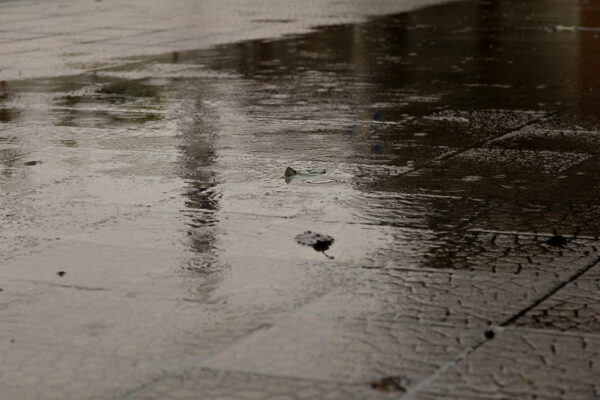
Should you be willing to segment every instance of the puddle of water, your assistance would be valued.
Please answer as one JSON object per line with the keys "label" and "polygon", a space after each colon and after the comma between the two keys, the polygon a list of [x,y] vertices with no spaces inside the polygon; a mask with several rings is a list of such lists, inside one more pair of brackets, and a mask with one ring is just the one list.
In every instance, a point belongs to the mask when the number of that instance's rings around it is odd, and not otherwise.
{"label": "puddle of water", "polygon": [[[235,236],[241,233],[232,231],[216,233],[220,214],[232,219],[234,214],[304,216],[307,230],[316,221],[357,223],[345,239],[356,242],[352,235],[362,236],[360,224],[372,221],[372,208],[398,216],[403,210],[381,208],[374,196],[366,203],[361,193],[393,192],[437,196],[468,196],[484,200],[493,199],[498,188],[510,195],[526,192],[536,185],[535,172],[511,168],[511,158],[520,157],[526,162],[529,154],[502,152],[503,156],[477,151],[477,147],[546,115],[568,113],[594,120],[599,98],[592,89],[597,77],[589,69],[598,64],[598,54],[578,51],[596,39],[586,33],[560,34],[550,29],[559,17],[534,5],[483,3],[445,4],[409,14],[378,18],[366,24],[326,27],[307,35],[276,40],[253,41],[197,52],[178,52],[91,74],[67,78],[1,83],[2,102],[11,99],[13,108],[0,108],[0,121],[6,124],[44,123],[60,127],[89,127],[101,130],[91,135],[61,133],[47,138],[71,151],[108,152],[108,160],[90,167],[90,173],[109,171],[104,166],[112,160],[120,166],[111,173],[158,174],[161,169],[181,179],[184,214],[189,217],[190,247],[200,253],[217,247],[210,244],[219,235]],[[281,187],[281,166],[300,162],[318,165],[328,171],[326,176],[297,179],[289,188]],[[561,165],[559,144],[544,160],[546,176],[581,162],[590,148],[570,146],[572,164]],[[368,246],[350,246],[340,259],[364,260],[373,249]],[[38,155],[42,150],[32,137],[14,147]],[[232,187],[246,184],[247,194],[226,198]],[[577,6],[569,6],[560,18],[576,19]],[[388,231],[374,235],[374,243],[387,243]],[[446,163],[445,158],[472,148],[461,156]],[[571,126],[590,125],[578,117]],[[421,218],[427,227],[428,213]],[[117,149],[127,153],[109,155]],[[169,155],[160,157],[161,148]]]}
{"label": "puddle of water", "polygon": [[[552,199],[563,205],[597,199],[600,189],[596,184],[577,192],[562,190],[572,181],[583,187],[583,172],[598,171],[600,90],[600,52],[586,50],[600,43],[592,32],[556,32],[549,28],[558,24],[579,25],[579,5],[546,6],[542,2],[457,2],[406,14],[377,18],[365,24],[325,27],[303,36],[226,45],[205,51],[172,53],[116,68],[73,77],[3,83],[0,88],[0,187],[12,196],[6,207],[15,212],[11,228],[19,235],[58,237],[98,247],[135,242],[136,256],[123,255],[121,262],[144,268],[144,273],[127,272],[139,291],[184,299],[191,304],[209,305],[216,325],[246,314],[268,318],[365,275],[365,268],[451,268],[465,247],[479,248],[476,240],[458,245],[440,238],[446,233],[464,227],[500,203],[517,199],[534,204]],[[329,259],[296,243],[298,232],[325,232],[336,241],[314,249],[327,252]],[[93,286],[81,275],[65,269],[63,279],[81,280],[81,286],[124,287],[120,275],[96,273]],[[325,175],[300,178],[286,183],[281,174],[291,164],[327,170]],[[530,214],[516,212],[510,215],[514,230],[532,230]],[[148,248],[159,249],[167,256],[144,259],[141,267],[136,257]],[[404,390],[403,383],[381,380],[380,390]],[[495,224],[479,220],[480,230]],[[23,165],[30,160],[42,161],[38,166]],[[560,192],[570,192],[571,198],[560,198]],[[544,227],[544,234],[553,235],[552,228]],[[11,273],[33,273],[26,269]]]}

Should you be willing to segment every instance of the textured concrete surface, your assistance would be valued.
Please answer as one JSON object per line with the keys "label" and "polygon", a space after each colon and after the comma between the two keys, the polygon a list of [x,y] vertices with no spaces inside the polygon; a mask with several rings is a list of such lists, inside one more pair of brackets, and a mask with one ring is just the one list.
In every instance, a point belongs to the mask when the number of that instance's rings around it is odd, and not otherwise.
{"label": "textured concrete surface", "polygon": [[[49,1],[0,1],[0,389],[0,399],[440,399],[600,399],[600,205],[600,96],[600,4],[596,1],[566,4],[558,1],[455,2],[416,9],[430,2],[386,1],[365,2],[219,1]],[[335,238],[326,246],[301,246],[294,238],[308,230]],[[304,174],[285,180],[287,166],[300,170],[326,170],[325,174]]]}

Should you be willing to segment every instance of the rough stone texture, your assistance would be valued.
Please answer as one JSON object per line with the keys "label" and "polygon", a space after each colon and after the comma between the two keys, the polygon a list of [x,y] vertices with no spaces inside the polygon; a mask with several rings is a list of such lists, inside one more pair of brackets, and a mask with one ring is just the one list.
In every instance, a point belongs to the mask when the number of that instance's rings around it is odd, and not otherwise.
{"label": "rough stone texture", "polygon": [[327,399],[335,400],[358,399],[389,399],[397,397],[397,393],[379,393],[374,391],[362,384],[341,384],[337,383],[262,375],[231,371],[227,372],[207,369],[192,368],[181,374],[163,379],[148,387],[132,393],[128,398],[137,400],[168,399],[207,399],[266,400],[276,399],[280,400]]}
{"label": "rough stone texture", "polygon": [[555,185],[561,175],[564,171],[589,159],[590,155],[583,153],[570,153],[543,151],[474,148],[467,150],[433,165],[429,165],[405,175],[392,178],[390,184],[401,190],[418,193],[460,196],[466,196],[483,199],[496,199],[509,200],[517,198],[528,198],[529,192],[540,184],[547,185]]}
{"label": "rough stone texture", "polygon": [[83,351],[76,351],[70,346],[32,344],[16,338],[14,342],[3,338],[0,342],[1,357],[0,364],[1,373],[0,390],[5,399],[26,398],[41,398],[51,400],[59,400],[67,398],[122,398],[128,393],[164,374],[157,363],[145,363],[136,358],[124,358],[111,354],[98,355]]}
{"label": "rough stone texture", "polygon": [[[425,398],[597,397],[597,290],[599,168],[597,122],[600,59],[596,3],[557,1],[457,2],[355,24],[335,25],[417,6],[413,1],[250,1],[16,1],[0,1],[0,320],[0,393],[11,398],[364,398],[418,396]],[[297,243],[293,237],[310,229],[335,239],[327,255]],[[327,170],[325,175],[284,180],[285,168]],[[387,395],[370,388],[373,383],[394,381],[403,387]],[[567,241],[558,247],[547,242],[555,233]],[[551,28],[559,24],[584,28],[574,32]]]}
{"label": "rough stone texture", "polygon": [[466,358],[451,366],[423,389],[415,393],[411,393],[407,398],[421,399],[434,398],[532,399],[536,398],[551,399],[588,399],[600,397],[600,341],[598,337],[573,334],[561,335],[509,329],[502,332],[493,339],[478,348]]}
{"label": "rough stone texture", "polygon": [[477,218],[469,224],[469,229],[475,229],[512,232],[527,232],[535,234],[559,234],[565,236],[579,236],[595,238],[600,235],[600,207],[594,204],[568,203],[540,203],[536,204],[528,203],[495,202],[491,205],[486,213]]}
{"label": "rough stone texture", "polygon": [[[567,242],[563,247],[553,246],[546,242],[553,236],[525,235],[510,233],[460,230],[452,232],[410,231],[396,230],[394,234],[396,238],[394,245],[377,253],[377,258],[395,260],[406,259],[412,262],[406,263],[395,261],[387,262],[390,268],[409,268],[434,270],[473,271],[488,273],[498,273],[547,278],[568,278],[594,263],[600,255],[598,251],[598,240],[589,238],[567,238]],[[474,224],[469,223],[469,226],[479,224],[477,219]]]}
{"label": "rough stone texture", "polygon": [[268,327],[248,337],[205,361],[204,365],[212,368],[262,373],[272,375],[289,376],[346,383],[361,382],[365,385],[387,376],[400,376],[408,387],[425,378],[445,363],[451,361],[463,351],[485,340],[481,330],[469,330],[429,325],[418,325],[399,322],[364,319],[344,318],[342,313],[334,317],[302,312],[280,321],[272,327]]}
{"label": "rough stone texture", "polygon": [[576,280],[569,283],[543,302],[536,306],[516,321],[516,325],[528,328],[553,329],[569,332],[575,332],[600,333],[600,267],[596,265]]}
{"label": "rough stone texture", "polygon": [[383,270],[370,275],[358,283],[331,293],[321,300],[311,305],[308,310],[316,315],[337,318],[353,317],[410,323],[424,323],[448,325],[459,327],[483,328],[489,325],[499,325],[556,287],[560,281],[535,279],[516,276],[492,276],[485,274],[460,272],[448,273],[444,272],[430,273],[401,270]]}

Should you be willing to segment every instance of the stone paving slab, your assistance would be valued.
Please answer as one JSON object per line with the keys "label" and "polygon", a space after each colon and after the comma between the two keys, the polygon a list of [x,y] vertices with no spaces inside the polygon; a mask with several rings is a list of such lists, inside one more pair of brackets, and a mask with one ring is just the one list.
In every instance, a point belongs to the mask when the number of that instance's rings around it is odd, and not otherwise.
{"label": "stone paving slab", "polygon": [[377,250],[374,256],[376,260],[395,260],[385,263],[389,268],[438,270],[447,271],[471,271],[489,274],[499,273],[551,279],[560,278],[567,279],[595,262],[600,255],[597,239],[588,238],[568,238],[566,244],[562,247],[549,244],[550,235],[545,236],[497,232],[459,230],[447,232],[439,232],[423,230],[407,230],[397,229],[392,232],[396,240],[389,246]]}
{"label": "stone paving slab", "polygon": [[552,333],[507,329],[475,350],[467,357],[443,371],[420,390],[410,394],[405,398],[414,399],[453,398],[480,399],[591,399],[600,397],[600,337],[593,335],[585,335],[569,334],[559,335]]}
{"label": "stone paving slab", "polygon": [[594,156],[585,161],[572,167],[557,176],[559,179],[553,180],[553,182],[547,186],[540,185],[531,189],[528,197],[534,199],[548,199],[554,202],[587,204],[596,205],[598,197],[600,196],[600,185],[595,178],[600,172],[600,156]]}
{"label": "stone paving slab", "polygon": [[505,202],[498,201],[490,203],[488,209],[478,217],[473,219],[465,228],[472,230],[477,230],[507,232],[520,232],[532,234],[552,235],[559,234],[565,236],[596,238],[600,236],[600,207],[594,204],[564,203],[555,203],[551,197],[547,203]]}
{"label": "stone paving slab", "polygon": [[424,116],[412,119],[404,124],[399,130],[411,136],[411,140],[416,141],[429,145],[445,146],[449,148],[463,148],[473,146],[478,143],[484,143],[499,137],[503,137],[509,133],[531,124],[545,116],[544,112],[519,110],[485,109],[464,111],[454,105],[452,110],[435,111]]}
{"label": "stone paving slab", "polygon": [[575,126],[570,129],[565,127],[542,124],[533,124],[492,141],[489,143],[490,147],[504,148],[509,149],[523,149],[537,151],[581,152],[592,154],[597,154],[600,150],[600,132],[594,128],[589,129],[579,126]]}
{"label": "stone paving slab", "polygon": [[553,329],[568,332],[600,333],[600,267],[597,264],[577,279],[568,283],[550,297],[534,307],[514,322],[516,326],[528,328]]}
{"label": "stone paving slab", "polygon": [[52,345],[38,345],[27,342],[22,342],[17,339],[13,342],[2,339],[0,345],[2,356],[0,360],[0,390],[3,398],[9,399],[42,398],[46,400],[62,400],[67,398],[88,399],[120,398],[157,377],[163,376],[160,365],[142,362],[134,358],[122,358],[104,354],[95,354],[86,350],[74,351],[70,346]]}
{"label": "stone paving slab", "polygon": [[[269,323],[280,314],[296,308],[322,294],[324,290],[321,285],[314,285],[302,296],[282,297],[277,302],[271,296],[281,290],[274,284],[258,293],[259,285],[245,285],[248,291],[229,298],[228,303],[224,304],[226,295],[218,289],[222,285],[219,276],[200,278],[190,274],[189,278],[166,276],[154,293],[131,290],[106,289],[100,282],[84,282],[80,279],[69,280],[70,272],[61,278],[53,271],[55,279],[40,277],[38,281],[12,280],[3,279],[0,303],[0,315],[8,326],[0,335],[2,340],[8,342],[13,339],[20,343],[51,347],[57,346],[92,355],[122,357],[155,362],[169,360],[182,362],[192,357],[204,356]],[[167,297],[166,293],[171,293],[174,288],[178,289],[179,298]],[[297,287],[296,292],[304,292]]]}
{"label": "stone paving slab", "polygon": [[565,171],[588,160],[591,156],[583,153],[541,152],[518,150],[474,148],[442,161],[432,166],[427,166],[408,174],[390,178],[389,185],[399,190],[416,193],[471,197],[482,199],[495,199],[510,200],[523,198],[532,190],[538,186],[556,185],[559,177]]}
{"label": "stone paving slab", "polygon": [[554,279],[539,279],[521,276],[507,275],[490,275],[478,273],[458,272],[425,272],[390,270],[380,270],[357,283],[336,291],[332,293],[309,309],[317,315],[340,319],[352,317],[411,323],[422,323],[448,325],[458,327],[480,328],[481,332],[488,326],[501,324],[554,289],[561,281]]}
{"label": "stone paving slab", "polygon": [[397,397],[397,393],[380,393],[363,384],[343,384],[323,381],[281,377],[231,371],[222,371],[198,368],[193,368],[181,374],[164,379],[132,393],[126,398],[134,400],[170,399],[183,400],[209,399],[214,400],[226,399],[237,400],[277,400],[328,399],[332,400],[361,399],[389,399]]}
{"label": "stone paving slab", "polygon": [[[411,228],[421,230],[425,229],[436,232],[445,232],[455,230],[465,226],[470,226],[469,222],[480,216],[488,213],[489,203],[468,198],[445,196],[421,196],[404,193],[382,191],[378,192],[362,193],[350,201],[346,202],[347,206],[354,206],[360,213],[356,213],[365,224],[383,224],[403,229]],[[373,204],[372,199],[377,199],[377,204]]]}
{"label": "stone paving slab", "polygon": [[361,382],[366,386],[371,382],[390,376],[398,377],[405,389],[425,378],[469,348],[485,340],[482,330],[470,330],[429,325],[409,324],[401,322],[347,318],[341,320],[302,312],[277,322],[272,326],[258,331],[203,362],[203,367],[284,376],[349,383]]}
{"label": "stone paving slab", "polygon": [[[252,334],[206,360],[203,365],[211,368],[248,371],[287,376],[348,382],[372,380],[387,376],[400,376],[407,386],[415,384],[457,357],[485,340],[484,332],[491,323],[500,324],[520,311],[551,288],[557,281],[526,281],[522,276],[508,284],[507,280],[487,279],[478,274],[457,274],[405,272],[397,271],[390,275],[382,274],[338,290]],[[531,291],[532,287],[539,287],[541,292]],[[523,295],[532,297],[516,299]],[[481,292],[473,292],[478,286]],[[467,298],[474,300],[468,304]]]}

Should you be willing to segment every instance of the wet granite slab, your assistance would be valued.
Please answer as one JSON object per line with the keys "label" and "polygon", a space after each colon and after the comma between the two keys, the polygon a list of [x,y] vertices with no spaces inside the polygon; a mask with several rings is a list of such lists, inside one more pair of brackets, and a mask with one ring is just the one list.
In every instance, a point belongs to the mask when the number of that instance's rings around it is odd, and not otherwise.
{"label": "wet granite slab", "polygon": [[600,268],[597,264],[575,280],[570,282],[544,301],[534,307],[514,322],[516,326],[527,328],[548,329],[566,332],[600,333]]}
{"label": "wet granite slab", "polygon": [[137,400],[168,399],[185,400],[201,399],[270,400],[274,399],[283,400],[323,399],[327,400],[376,399],[389,399],[396,398],[397,393],[380,393],[363,384],[343,384],[332,382],[273,376],[231,371],[222,371],[203,368],[192,368],[182,373],[159,380],[138,390],[131,393],[127,398]]}
{"label": "wet granite slab", "polygon": [[548,242],[552,236],[548,235],[533,235],[497,232],[460,230],[447,232],[435,232],[424,230],[405,230],[398,229],[392,232],[395,240],[391,245],[376,251],[374,256],[376,260],[387,260],[387,262],[376,262],[375,265],[385,265],[389,268],[424,270],[459,271],[470,271],[488,274],[498,273],[551,279],[562,278],[566,279],[595,262],[600,254],[598,240],[590,238],[566,238],[566,243],[562,246],[555,246]]}
{"label": "wet granite slab", "polygon": [[202,365],[211,368],[329,381],[349,383],[359,382],[368,387],[370,383],[389,376],[399,377],[406,389],[436,371],[439,367],[452,360],[465,350],[485,340],[482,330],[465,329],[390,321],[355,318],[337,318],[315,314],[297,313],[251,335],[204,361]]}
{"label": "wet granite slab", "polygon": [[575,333],[558,334],[554,333],[507,329],[476,349],[465,358],[450,366],[418,391],[409,394],[406,398],[413,399],[456,398],[475,399],[539,399],[590,399],[600,397],[600,338],[596,335],[579,335]]}
{"label": "wet granite slab", "polygon": [[439,324],[455,327],[477,328],[482,332],[487,327],[501,324],[515,315],[530,304],[543,297],[557,286],[560,281],[555,279],[543,279],[503,274],[492,275],[466,272],[421,272],[401,270],[382,270],[353,285],[341,288],[330,294],[309,309],[317,315],[340,319],[352,317],[409,323]]}
{"label": "wet granite slab", "polygon": [[563,172],[588,160],[592,156],[582,153],[568,153],[543,151],[473,148],[406,174],[390,177],[386,184],[399,190],[414,193],[472,197],[482,199],[495,199],[510,200],[522,198],[535,198],[530,192],[539,186],[546,187],[556,185]]}
{"label": "wet granite slab", "polygon": [[595,204],[567,203],[555,203],[551,197],[546,203],[506,202],[492,202],[486,211],[466,225],[466,229],[506,232],[520,232],[533,234],[550,235],[560,234],[564,236],[597,238],[600,234],[600,207]]}
{"label": "wet granite slab", "polygon": [[110,398],[122,398],[132,391],[162,375],[163,369],[156,363],[144,363],[135,357],[131,358],[118,357],[114,354],[95,354],[85,350],[75,351],[69,346],[53,345],[36,345],[17,338],[13,341],[4,339],[0,340],[2,378],[0,382],[0,389],[3,398],[9,399],[26,398],[42,398],[46,400],[61,400],[67,398],[87,399]]}

